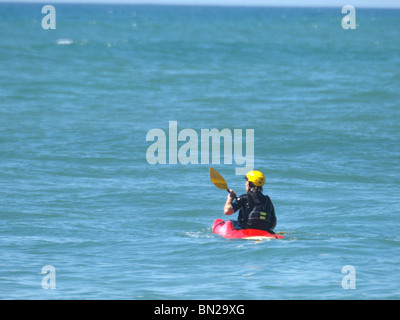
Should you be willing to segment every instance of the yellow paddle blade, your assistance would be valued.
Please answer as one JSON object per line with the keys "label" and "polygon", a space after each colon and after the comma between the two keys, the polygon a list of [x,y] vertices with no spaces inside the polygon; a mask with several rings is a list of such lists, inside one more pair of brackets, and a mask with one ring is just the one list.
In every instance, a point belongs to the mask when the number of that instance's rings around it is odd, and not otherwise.
{"label": "yellow paddle blade", "polygon": [[225,180],[216,170],[211,167],[210,166],[209,171],[210,179],[215,186],[221,189],[223,189],[227,190],[228,188],[227,184]]}

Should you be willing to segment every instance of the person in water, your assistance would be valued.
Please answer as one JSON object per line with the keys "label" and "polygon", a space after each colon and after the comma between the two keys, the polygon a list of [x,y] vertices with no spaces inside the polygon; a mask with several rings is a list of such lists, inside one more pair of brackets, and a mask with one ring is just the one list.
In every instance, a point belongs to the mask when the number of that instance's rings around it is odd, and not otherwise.
{"label": "person in water", "polygon": [[265,182],[265,176],[259,171],[250,171],[245,175],[246,183],[245,182],[246,189],[246,193],[237,198],[235,191],[229,189],[229,194],[225,204],[224,211],[224,215],[231,215],[240,209],[237,221],[231,221],[235,229],[253,229],[264,230],[274,234],[273,229],[275,228],[277,221],[273,204],[269,196],[262,194],[262,188]]}

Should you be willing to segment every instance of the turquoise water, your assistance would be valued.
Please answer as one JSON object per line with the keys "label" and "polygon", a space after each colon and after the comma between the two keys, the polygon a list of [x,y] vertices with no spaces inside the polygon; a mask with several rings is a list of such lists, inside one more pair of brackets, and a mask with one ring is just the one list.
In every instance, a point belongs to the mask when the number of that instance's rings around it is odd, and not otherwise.
{"label": "turquoise water", "polygon": [[[56,30],[43,30],[41,5],[0,4],[0,299],[400,299],[399,203],[400,167],[400,41],[400,10],[357,9],[357,29],[343,30],[341,9],[182,7],[94,5],[56,5]],[[244,180],[234,170],[242,166],[236,163],[204,164],[149,164],[145,153],[153,142],[146,140],[146,134],[156,127],[168,133],[169,121],[177,121],[178,129],[190,128],[200,135],[201,129],[254,129],[254,166],[265,173],[267,180],[264,190],[274,202],[278,221],[276,231],[284,233],[286,239],[266,241],[227,240],[213,234],[211,228],[214,219],[221,218],[227,193],[213,186],[209,180],[208,167],[214,166],[237,193],[244,193]],[[42,285],[42,268],[48,265],[55,267],[56,288],[46,290]],[[344,289],[342,267],[354,266],[356,288]]]}

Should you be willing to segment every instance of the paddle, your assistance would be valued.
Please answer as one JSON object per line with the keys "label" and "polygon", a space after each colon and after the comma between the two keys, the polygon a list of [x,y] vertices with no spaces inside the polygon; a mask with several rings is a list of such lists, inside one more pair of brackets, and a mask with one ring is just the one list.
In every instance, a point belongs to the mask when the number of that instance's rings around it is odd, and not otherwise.
{"label": "paddle", "polygon": [[214,168],[210,167],[209,169],[209,173],[211,181],[215,186],[221,189],[224,189],[229,192],[228,193],[230,192],[227,184],[225,180]]}

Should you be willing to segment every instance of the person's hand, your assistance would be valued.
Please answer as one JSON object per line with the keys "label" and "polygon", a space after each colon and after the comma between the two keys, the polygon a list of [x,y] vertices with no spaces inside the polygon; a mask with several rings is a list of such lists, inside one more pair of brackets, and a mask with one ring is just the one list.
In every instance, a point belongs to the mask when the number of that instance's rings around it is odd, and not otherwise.
{"label": "person's hand", "polygon": [[228,198],[232,199],[230,200],[236,199],[236,194],[234,190],[230,189],[229,192]]}

